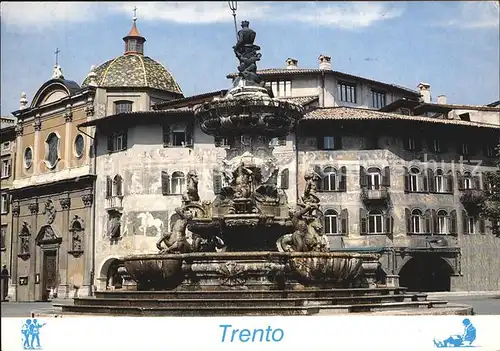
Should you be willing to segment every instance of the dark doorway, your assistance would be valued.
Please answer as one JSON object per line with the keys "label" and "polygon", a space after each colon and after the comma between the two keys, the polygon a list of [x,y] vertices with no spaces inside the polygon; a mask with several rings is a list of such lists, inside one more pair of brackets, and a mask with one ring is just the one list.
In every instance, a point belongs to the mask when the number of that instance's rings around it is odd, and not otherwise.
{"label": "dark doorway", "polygon": [[400,286],[408,288],[408,291],[415,292],[427,292],[450,291],[450,278],[453,272],[450,266],[440,257],[432,254],[416,256],[409,260],[401,269],[399,275],[399,280]]}
{"label": "dark doorway", "polygon": [[47,301],[49,298],[51,289],[55,289],[57,285],[57,250],[48,250],[43,252],[43,271],[42,294],[42,300]]}

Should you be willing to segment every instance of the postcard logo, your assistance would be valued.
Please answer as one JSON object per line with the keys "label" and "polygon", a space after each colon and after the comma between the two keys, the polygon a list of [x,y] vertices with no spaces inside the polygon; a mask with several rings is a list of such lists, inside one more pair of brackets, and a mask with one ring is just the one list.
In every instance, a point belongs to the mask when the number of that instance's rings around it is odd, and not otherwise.
{"label": "postcard logo", "polygon": [[434,343],[437,348],[451,348],[451,347],[455,348],[474,347],[473,343],[476,339],[476,329],[468,318],[467,318],[462,321],[464,330],[462,334],[458,334],[452,335],[447,338],[442,340],[438,340],[434,339]]}
{"label": "postcard logo", "polygon": [[46,323],[40,324],[37,319],[27,319],[21,328],[23,347],[24,350],[43,350],[40,342],[40,329],[47,324]]}

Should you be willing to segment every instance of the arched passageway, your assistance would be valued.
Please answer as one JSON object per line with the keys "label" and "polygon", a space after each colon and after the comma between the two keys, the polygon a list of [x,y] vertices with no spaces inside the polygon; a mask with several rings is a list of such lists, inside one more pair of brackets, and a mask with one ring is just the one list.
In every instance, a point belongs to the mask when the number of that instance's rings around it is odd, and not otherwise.
{"label": "arched passageway", "polygon": [[408,288],[408,291],[415,292],[427,292],[450,291],[451,278],[450,278],[453,273],[452,269],[447,262],[438,256],[430,254],[416,256],[409,260],[401,269],[399,273],[399,286]]}

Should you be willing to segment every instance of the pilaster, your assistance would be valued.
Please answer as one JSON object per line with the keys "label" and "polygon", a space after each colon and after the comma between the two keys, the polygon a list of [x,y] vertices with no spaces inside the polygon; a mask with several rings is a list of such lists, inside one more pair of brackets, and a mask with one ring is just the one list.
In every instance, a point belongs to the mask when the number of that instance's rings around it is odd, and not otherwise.
{"label": "pilaster", "polygon": [[19,248],[19,233],[20,229],[19,223],[20,205],[18,201],[14,201],[12,205],[12,221],[11,228],[12,232],[11,239],[11,281],[11,285],[10,290],[12,290],[12,299],[17,302],[17,295],[18,273],[18,260],[21,258],[18,258]]}
{"label": "pilaster", "polygon": [[95,206],[94,202],[93,193],[89,193],[82,196],[82,201],[86,209],[85,214],[85,222],[86,224],[84,232],[84,248],[83,246],[84,254],[84,276],[83,285],[88,291],[88,295],[91,296],[92,295],[93,275],[92,277],[93,261],[93,255],[94,255],[92,242],[93,238],[93,227],[92,223],[95,220],[92,215],[93,206]]}
{"label": "pilaster", "polygon": [[63,239],[59,251],[59,265],[58,269],[60,277],[60,281],[57,288],[57,292],[59,297],[64,298],[69,298],[68,273],[68,252],[71,248],[70,249],[71,242],[71,238],[69,228],[69,212],[71,205],[71,199],[68,197],[60,199],[62,219],[61,224],[62,231],[60,234]]}
{"label": "pilaster", "polygon": [[31,214],[30,218],[31,220],[31,224],[32,232],[30,238],[30,243],[29,245],[30,249],[28,283],[28,301],[34,301],[39,300],[39,299],[36,293],[35,276],[38,272],[37,271],[37,247],[36,243],[37,229],[38,229],[37,224],[39,208],[38,202],[36,200],[28,205]]}

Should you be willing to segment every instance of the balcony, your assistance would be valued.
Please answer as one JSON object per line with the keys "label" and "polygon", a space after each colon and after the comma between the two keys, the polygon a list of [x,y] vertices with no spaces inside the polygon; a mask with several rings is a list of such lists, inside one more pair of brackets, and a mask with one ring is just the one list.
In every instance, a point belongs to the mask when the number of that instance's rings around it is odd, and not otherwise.
{"label": "balcony", "polygon": [[112,197],[105,199],[105,208],[106,210],[113,209],[122,209],[123,207],[123,196],[112,196]]}
{"label": "balcony", "polygon": [[379,187],[381,188],[377,189],[362,188],[361,194],[361,198],[363,202],[367,203],[374,202],[387,202],[389,199],[389,193],[387,187]]}

